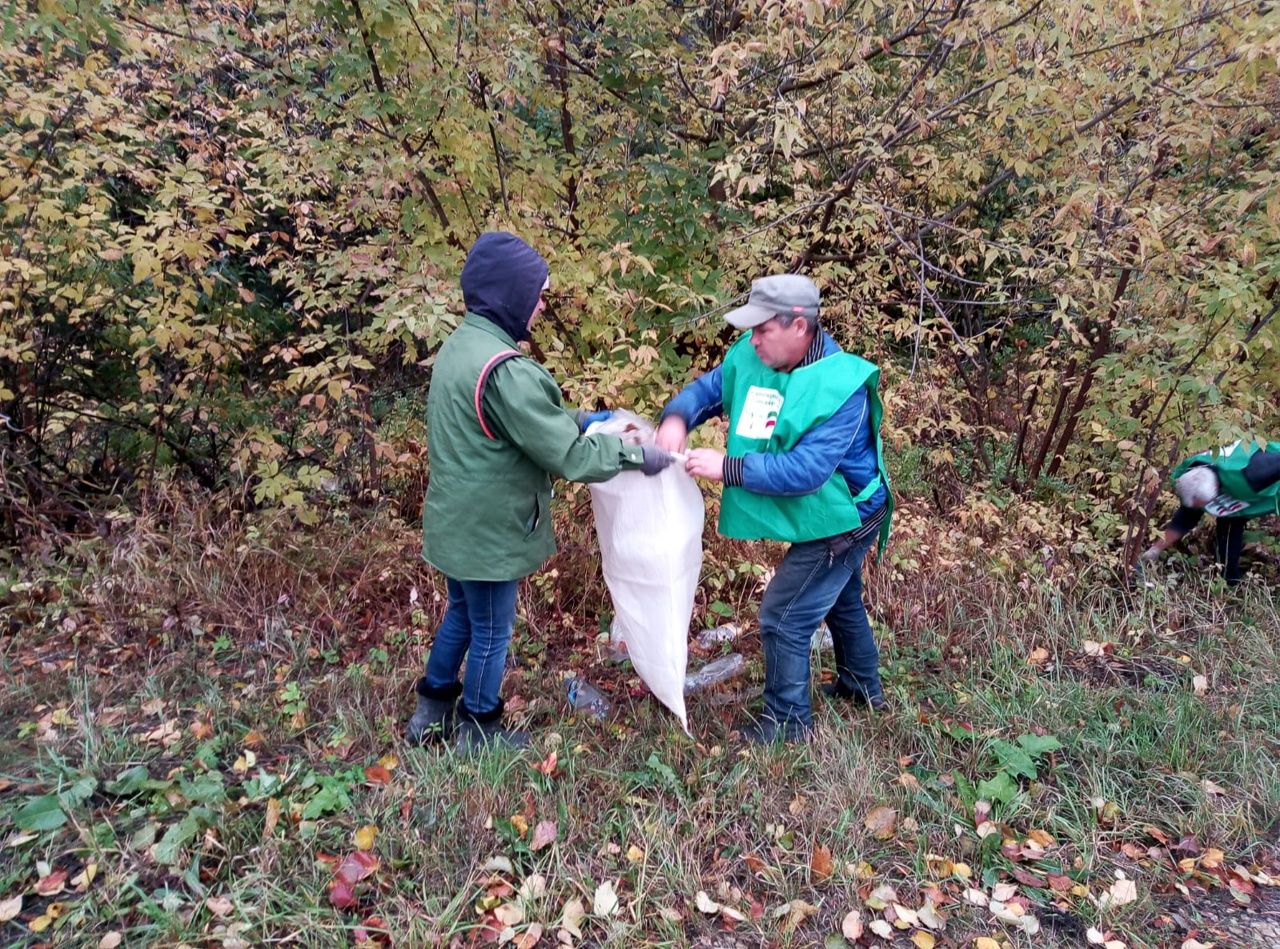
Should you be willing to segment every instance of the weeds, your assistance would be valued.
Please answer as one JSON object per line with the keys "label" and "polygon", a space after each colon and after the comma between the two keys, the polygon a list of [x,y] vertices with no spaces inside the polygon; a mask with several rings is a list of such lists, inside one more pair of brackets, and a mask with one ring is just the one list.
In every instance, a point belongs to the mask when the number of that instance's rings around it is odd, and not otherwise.
{"label": "weeds", "polygon": [[[295,526],[173,507],[11,584],[5,606],[22,629],[0,643],[0,669],[12,686],[0,700],[0,904],[21,894],[22,905],[0,928],[6,940],[92,945],[116,932],[130,944],[253,944],[286,939],[316,946],[390,938],[404,945],[468,944],[496,937],[495,912],[510,904],[514,939],[537,932],[591,945],[817,945],[838,934],[850,909],[878,919],[885,886],[908,913],[928,902],[948,918],[943,938],[958,946],[985,935],[1016,944],[1078,943],[1088,926],[1157,944],[1181,932],[1171,913],[1196,894],[1227,889],[1212,863],[1274,869],[1273,826],[1280,816],[1280,689],[1274,675],[1280,613],[1260,584],[1229,596],[1191,573],[1135,591],[949,568],[918,548],[913,574],[888,561],[868,578],[892,709],[879,717],[815,696],[821,738],[808,745],[740,753],[728,731],[738,709],[713,694],[690,698],[691,740],[624,670],[603,669],[596,653],[605,594],[581,527],[562,525],[569,542],[549,567],[564,581],[529,584],[506,690],[519,724],[533,729],[537,748],[525,755],[482,754],[469,758],[400,744],[413,679],[442,606],[437,582],[417,561],[417,530],[386,516],[301,534]],[[725,603],[749,625],[764,569],[748,549],[727,543],[708,552],[720,578],[697,619],[720,623]],[[603,724],[567,714],[560,677],[579,669],[615,696],[615,716]],[[351,908],[333,905],[335,868],[369,826],[378,870],[355,884]],[[1014,885],[1043,927],[1035,937],[964,899]],[[1117,871],[1138,884],[1136,901],[1110,905]],[[760,678],[757,637],[744,637],[753,682]],[[890,831],[867,820],[878,807],[893,813]],[[534,829],[550,822],[555,840],[539,844]],[[816,655],[815,678],[826,673],[831,656]]]}

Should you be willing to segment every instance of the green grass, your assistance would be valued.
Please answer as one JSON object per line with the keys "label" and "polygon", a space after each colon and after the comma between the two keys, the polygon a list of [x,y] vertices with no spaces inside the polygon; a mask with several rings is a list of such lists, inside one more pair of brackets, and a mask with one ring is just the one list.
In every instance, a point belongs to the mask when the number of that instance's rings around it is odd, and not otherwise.
{"label": "green grass", "polygon": [[[570,664],[594,676],[595,616],[566,631],[552,599],[519,639],[545,633],[547,649],[521,647],[506,690],[525,699],[517,720],[535,735],[533,751],[459,757],[448,751],[406,749],[398,739],[436,607],[420,573],[422,600],[354,654],[339,633],[294,614],[222,637],[191,622],[165,625],[157,602],[134,604],[152,619],[133,633],[138,650],[112,665],[124,638],[93,633],[91,592],[120,564],[66,586],[66,598],[25,606],[26,632],[0,645],[0,672],[11,685],[0,706],[0,900],[23,894],[23,911],[0,929],[6,942],[93,945],[113,931],[128,944],[341,944],[383,927],[401,946],[483,942],[486,913],[541,877],[546,893],[524,901],[519,933],[536,922],[551,946],[566,903],[583,901],[582,943],[596,945],[836,945],[845,913],[862,909],[878,884],[895,886],[900,905],[917,909],[930,894],[943,901],[950,945],[991,934],[1014,945],[1078,944],[1092,925],[1143,944],[1181,941],[1167,921],[1175,884],[1224,889],[1203,873],[1187,873],[1149,856],[1154,831],[1223,850],[1228,864],[1271,866],[1280,801],[1280,689],[1275,676],[1280,613],[1259,584],[1232,596],[1194,579],[1166,579],[1136,594],[1097,587],[1072,592],[994,579],[982,591],[956,585],[945,610],[879,630],[892,710],[878,717],[816,697],[820,736],[811,744],[743,752],[729,736],[738,707],[692,698],[690,739],[651,698],[625,696],[626,673],[611,684],[618,706],[609,723],[576,719],[565,709],[560,675]],[[1021,884],[1045,929],[1029,938],[961,900],[966,880],[938,874],[943,860],[969,865],[968,884],[987,892],[1016,873],[1061,874],[1096,898],[1123,872],[1138,882],[1138,901],[1103,912],[1088,896]],[[359,907],[342,911],[329,904],[332,859],[351,853],[356,829],[376,824],[378,870],[356,887]],[[63,798],[61,826],[20,835],[20,811],[34,799],[66,792],[87,777],[93,792]],[[894,615],[887,600],[948,591],[936,579],[872,585],[881,616]],[[1033,755],[1035,777],[1014,773],[1010,748],[1046,737],[1062,747]],[[1001,846],[1046,831],[1054,841],[1040,859],[1010,859]],[[982,789],[1005,788],[990,812],[998,832],[980,839],[974,823]],[[898,811],[893,834],[880,840],[864,821],[881,804]],[[370,784],[363,771],[389,753],[399,757],[389,785]],[[45,898],[34,891],[48,871],[67,870],[67,891]],[[595,916],[592,898],[605,882],[619,894],[618,912]],[[746,917],[734,922],[696,908],[698,891]],[[530,838],[543,820],[556,823],[556,841],[534,850]],[[150,784],[130,787],[112,783],[141,765]],[[751,683],[761,678],[757,641],[747,637]],[[811,869],[815,846],[830,849],[830,874]],[[92,862],[98,874],[76,893],[68,882]],[[1085,640],[1114,644],[1105,659],[1086,654]],[[815,907],[791,928],[784,905]],[[61,903],[42,936],[29,927]],[[551,776],[534,769],[554,751],[558,766]],[[733,601],[751,603],[749,570]],[[404,603],[404,576],[383,581]],[[245,582],[242,572],[218,575],[222,587]],[[364,557],[352,583],[377,572]],[[1195,694],[1195,675],[1208,677],[1207,693]],[[818,654],[815,676],[831,661]]]}

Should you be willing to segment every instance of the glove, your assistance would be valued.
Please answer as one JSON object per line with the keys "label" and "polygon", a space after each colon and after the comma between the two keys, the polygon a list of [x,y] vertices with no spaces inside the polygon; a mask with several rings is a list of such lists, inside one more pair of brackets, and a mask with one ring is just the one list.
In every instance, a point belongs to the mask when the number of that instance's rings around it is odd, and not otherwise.
{"label": "glove", "polygon": [[1139,563],[1148,563],[1156,561],[1159,558],[1161,551],[1157,548],[1153,546],[1143,552],[1139,558]]}
{"label": "glove", "polygon": [[576,418],[580,431],[584,432],[592,424],[598,422],[602,422],[610,418],[613,414],[611,410],[589,411],[581,409],[577,411]]}
{"label": "glove", "polygon": [[645,445],[642,449],[642,463],[639,469],[647,476],[653,476],[658,474],[674,462],[675,458],[673,454],[655,446]]}

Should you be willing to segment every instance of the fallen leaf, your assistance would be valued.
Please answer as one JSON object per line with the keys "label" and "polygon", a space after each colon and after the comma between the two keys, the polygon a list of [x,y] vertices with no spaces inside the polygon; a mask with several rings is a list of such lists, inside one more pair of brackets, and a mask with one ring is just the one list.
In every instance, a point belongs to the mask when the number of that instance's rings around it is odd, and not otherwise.
{"label": "fallen leaf", "polygon": [[871,894],[866,898],[866,905],[873,910],[884,910],[889,903],[896,902],[897,898],[896,890],[890,884],[881,884],[872,890]]}
{"label": "fallen leaf", "polygon": [[1212,796],[1221,796],[1227,793],[1223,787],[1208,779],[1204,779],[1199,783],[1205,793]]}
{"label": "fallen leaf", "polygon": [[991,899],[1002,903],[1007,902],[1017,893],[1018,887],[1016,884],[1008,883],[999,883],[992,888]]}
{"label": "fallen leaf", "polygon": [[1187,938],[1181,945],[1180,949],[1214,949],[1215,943],[1203,943],[1193,938]]}
{"label": "fallen leaf", "polygon": [[264,841],[272,835],[281,815],[281,806],[280,801],[276,798],[269,798],[266,805],[266,809],[262,839]]}
{"label": "fallen leaf", "polygon": [[619,901],[612,881],[603,881],[596,889],[593,899],[593,913],[597,916],[611,916],[619,909]]}
{"label": "fallen leaf", "polygon": [[516,814],[511,816],[510,823],[513,828],[519,837],[524,837],[528,831],[528,820],[521,814]]}
{"label": "fallen leaf", "polygon": [[821,882],[830,878],[833,868],[833,862],[830,849],[823,845],[815,845],[810,860],[810,869],[811,879],[815,882]]}
{"label": "fallen leaf", "polygon": [[230,914],[234,907],[232,902],[228,897],[222,896],[205,898],[204,904],[208,910],[216,916],[224,918]]}
{"label": "fallen leaf", "polygon": [[97,875],[97,864],[92,862],[85,865],[81,872],[74,877],[71,881],[73,888],[80,892],[85,892]]}
{"label": "fallen leaf", "polygon": [[628,847],[626,854],[626,859],[632,863],[638,863],[643,860],[645,851],[633,844]]}
{"label": "fallen leaf", "polygon": [[883,804],[872,809],[865,818],[864,823],[867,829],[876,839],[886,840],[892,837],[896,829],[898,816],[896,810]]}
{"label": "fallen leaf", "polygon": [[370,824],[360,827],[354,834],[354,844],[358,851],[369,851],[373,849],[379,832],[378,826]]}
{"label": "fallen leaf", "polygon": [[917,912],[920,923],[932,930],[941,931],[945,929],[947,918],[938,912],[932,898],[927,898],[924,904]]}
{"label": "fallen leaf", "polygon": [[552,750],[544,760],[531,766],[537,771],[549,777],[553,775],[556,769],[558,762],[558,756],[556,751]]}
{"label": "fallen leaf", "polygon": [[709,915],[714,914],[719,912],[721,905],[715,901],[711,899],[705,891],[700,890],[696,893],[695,900],[695,907],[701,912]]}
{"label": "fallen leaf", "polygon": [[378,786],[384,786],[390,784],[392,780],[392,776],[390,770],[379,764],[377,765],[371,765],[364,768],[365,779],[368,784]]}
{"label": "fallen leaf", "polygon": [[505,927],[513,927],[523,922],[525,918],[525,913],[522,907],[515,903],[507,903],[496,907],[493,911],[494,915],[501,924]]}
{"label": "fallen leaf", "polygon": [[0,901],[0,922],[7,922],[17,917],[21,910],[23,903],[23,895],[19,894],[9,899]]}
{"label": "fallen leaf", "polygon": [[1002,949],[1000,942],[993,938],[984,936],[975,938],[973,949]]}
{"label": "fallen leaf", "polygon": [[861,913],[856,910],[851,910],[845,916],[842,922],[841,931],[845,938],[851,942],[856,942],[862,935],[864,931],[864,927]]}
{"label": "fallen leaf", "polygon": [[819,908],[801,899],[794,899],[776,911],[774,915],[786,915],[787,918],[783,929],[788,932],[793,931],[804,919],[817,913]]}
{"label": "fallen leaf", "polygon": [[877,919],[870,922],[869,927],[873,933],[890,942],[894,937],[894,931],[892,926],[886,921],[882,919]]}
{"label": "fallen leaf", "polygon": [[514,942],[515,949],[533,949],[541,939],[543,932],[543,926],[539,923],[532,923],[524,933],[520,934]]}
{"label": "fallen leaf", "polygon": [[375,872],[380,864],[377,858],[362,850],[346,855],[336,869],[334,878],[331,882],[329,897],[332,905],[340,909],[347,909],[358,905],[354,890],[356,883]]}
{"label": "fallen leaf", "polygon": [[99,940],[98,949],[116,949],[123,943],[123,934],[118,931],[111,931],[106,934]]}
{"label": "fallen leaf", "polygon": [[1193,690],[1195,695],[1202,696],[1207,693],[1209,684],[1206,676],[1202,675],[1197,675],[1193,677]]}
{"label": "fallen leaf", "polygon": [[1102,945],[1105,941],[1105,937],[1102,932],[1095,927],[1089,927],[1086,932],[1086,938],[1088,943],[1096,945]]}
{"label": "fallen leaf", "polygon": [[1108,892],[1104,894],[1099,903],[1101,909],[1113,908],[1137,901],[1138,897],[1135,881],[1125,878],[1115,880]]}
{"label": "fallen leaf", "polygon": [[542,821],[537,824],[530,846],[531,851],[537,851],[547,846],[556,840],[558,835],[557,823],[550,821]]}
{"label": "fallen leaf", "polygon": [[916,911],[900,904],[895,903],[891,905],[894,916],[893,922],[896,928],[900,929],[913,928],[919,925],[918,915]]}
{"label": "fallen leaf", "polygon": [[514,874],[514,869],[509,857],[499,855],[489,858],[482,866],[482,870],[489,872],[504,873],[510,875]]}
{"label": "fallen leaf", "polygon": [[53,917],[46,913],[39,916],[29,922],[28,927],[32,932],[41,933],[53,923]]}
{"label": "fallen leaf", "polygon": [[65,883],[69,873],[65,870],[56,870],[39,879],[35,888],[36,893],[46,897],[55,895],[62,892],[65,888]]}
{"label": "fallen leaf", "polygon": [[1045,665],[1050,658],[1050,653],[1045,647],[1036,647],[1029,655],[1027,660],[1028,664],[1034,667],[1041,667]]}
{"label": "fallen leaf", "polygon": [[532,874],[522,882],[519,892],[520,898],[527,903],[539,900],[545,896],[547,888],[546,879],[540,874]]}
{"label": "fallen leaf", "polygon": [[936,943],[936,939],[932,934],[922,931],[918,931],[912,935],[912,943],[920,949],[934,949]]}
{"label": "fallen leaf", "polygon": [[1056,840],[1050,834],[1043,830],[1039,829],[1033,829],[1028,834],[1028,840],[1036,844],[1046,850],[1052,847],[1056,844]]}
{"label": "fallen leaf", "polygon": [[585,907],[581,899],[576,898],[566,902],[562,910],[560,925],[561,929],[566,930],[576,938],[581,939],[582,935],[580,925],[586,914]]}

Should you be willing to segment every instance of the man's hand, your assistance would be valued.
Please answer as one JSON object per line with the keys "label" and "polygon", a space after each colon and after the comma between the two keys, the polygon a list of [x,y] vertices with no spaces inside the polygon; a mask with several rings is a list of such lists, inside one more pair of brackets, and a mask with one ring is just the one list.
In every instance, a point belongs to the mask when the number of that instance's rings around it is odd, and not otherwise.
{"label": "man's hand", "polygon": [[608,420],[613,414],[612,410],[588,411],[584,409],[579,409],[576,415],[579,430],[584,433],[591,424]]}
{"label": "man's hand", "polygon": [[1162,552],[1162,548],[1157,544],[1151,546],[1140,555],[1139,560],[1140,563],[1148,563],[1156,561]]}
{"label": "man's hand", "polygon": [[710,449],[695,449],[688,452],[685,467],[687,472],[693,476],[719,482],[723,480],[724,453]]}
{"label": "man's hand", "polygon": [[673,454],[658,447],[645,445],[642,449],[642,463],[639,469],[647,476],[655,476],[672,464],[675,460]]}
{"label": "man's hand", "polygon": [[681,453],[685,451],[687,443],[687,427],[683,419],[677,415],[672,415],[663,420],[658,429],[655,438],[656,447],[668,452]]}

